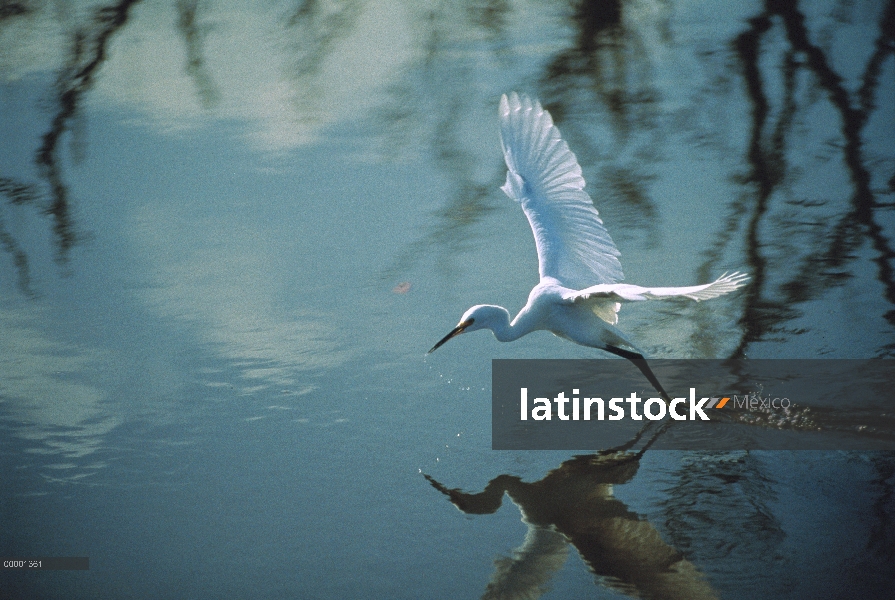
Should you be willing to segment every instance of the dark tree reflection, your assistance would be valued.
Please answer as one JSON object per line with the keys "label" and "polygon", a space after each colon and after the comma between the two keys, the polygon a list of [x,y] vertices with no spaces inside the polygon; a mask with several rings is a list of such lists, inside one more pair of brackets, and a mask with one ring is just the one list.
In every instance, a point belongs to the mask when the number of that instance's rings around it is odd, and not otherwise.
{"label": "dark tree reflection", "polygon": [[873,506],[873,521],[870,537],[867,546],[869,551],[881,557],[890,564],[895,560],[895,454],[889,453],[878,453],[871,455],[870,459],[876,472],[877,476],[873,483],[878,490],[879,494]]}
{"label": "dark tree reflection", "polygon": [[[588,183],[607,204],[622,209],[619,220],[626,230],[643,229],[647,240],[659,237],[656,205],[648,188],[655,179],[652,167],[663,134],[658,119],[661,97],[654,80],[655,75],[643,31],[634,26],[626,12],[631,8],[619,0],[582,0],[571,4],[568,22],[572,32],[568,47],[556,53],[546,66],[540,80],[544,104],[561,126],[568,114],[582,112],[588,116],[605,115],[615,140],[607,144],[606,136],[594,135],[593,130],[580,118],[562,130],[571,146],[586,156],[608,157],[597,175],[588,179]],[[663,14],[657,25],[662,43],[667,43],[670,37]]]}
{"label": "dark tree reflection", "polygon": [[220,100],[220,93],[205,65],[205,61],[203,48],[205,31],[198,21],[199,0],[178,0],[177,7],[179,18],[177,25],[183,37],[187,52],[186,70],[195,83],[198,91],[199,97],[206,108],[214,107]]}
{"label": "dark tree reflection", "polygon": [[[482,2],[473,1],[462,4],[421,8],[414,22],[421,51],[418,59],[408,66],[403,80],[388,89],[388,101],[376,114],[384,144],[383,153],[393,156],[411,146],[430,157],[437,170],[451,181],[449,198],[444,205],[434,211],[432,227],[400,253],[382,275],[386,279],[411,268],[430,253],[430,247],[450,248],[451,252],[438,252],[438,270],[452,277],[456,269],[452,261],[466,248],[474,236],[473,227],[495,208],[495,170],[482,168],[481,159],[469,145],[467,135],[474,118],[496,114],[497,95],[483,114],[481,98],[468,92],[475,87],[483,59],[504,65],[505,25],[509,5],[498,0]],[[486,40],[482,55],[459,60],[451,55],[451,50],[479,35]],[[488,166],[502,164],[502,158],[495,152]],[[431,200],[424,191],[421,200]]]}
{"label": "dark tree reflection", "polygon": [[[33,293],[30,283],[30,270],[27,256],[24,250],[16,239],[9,231],[0,212],[0,246],[6,252],[12,256],[17,275],[17,285],[24,292],[30,295]],[[0,177],[0,193],[7,198],[12,206],[34,205],[40,195],[33,185],[22,183],[9,178]]]}
{"label": "dark tree reflection", "polygon": [[[745,182],[754,185],[754,199],[747,218],[747,257],[754,280],[749,290],[742,321],[745,330],[734,356],[743,356],[750,344],[761,339],[793,314],[787,307],[811,299],[850,276],[845,266],[852,261],[859,246],[868,239],[876,254],[877,278],[884,285],[886,299],[895,305],[895,288],[891,260],[895,257],[891,241],[885,236],[863,149],[862,132],[874,108],[881,64],[894,50],[892,43],[895,32],[895,4],[888,2],[883,11],[873,53],[867,63],[858,92],[851,95],[845,88],[842,76],[835,71],[825,51],[813,42],[803,14],[795,0],[768,0],[761,14],[749,20],[749,29],[738,36],[734,43],[751,104],[751,137],[747,155],[749,169]],[[842,157],[852,185],[850,205],[825,226],[826,234],[812,236],[811,248],[802,256],[785,281],[779,284],[780,296],[772,300],[767,279],[767,267],[759,232],[768,217],[770,205],[786,174],[785,154],[793,118],[805,100],[796,96],[794,80],[803,71],[813,76],[812,84],[821,90],[841,117]],[[773,27],[781,27],[789,46],[781,66],[785,82],[781,109],[775,123],[771,122],[768,92],[763,85],[762,42]],[[895,311],[889,310],[884,318],[895,324]]]}
{"label": "dark tree reflection", "polygon": [[113,35],[127,22],[129,11],[139,0],[123,0],[116,4],[96,9],[89,26],[74,32],[67,63],[56,81],[58,110],[51,123],[50,129],[43,135],[42,144],[37,153],[36,161],[50,188],[50,205],[46,210],[53,220],[53,229],[57,245],[57,260],[65,262],[71,247],[79,240],[71,216],[68,188],[64,181],[59,160],[60,141],[63,135],[70,130],[73,122],[77,117],[84,94],[92,87],[95,75],[106,59],[108,45]]}
{"label": "dark tree reflection", "polygon": [[296,40],[295,45],[294,77],[300,79],[318,72],[327,56],[336,48],[338,43],[352,34],[363,9],[363,3],[355,0],[348,0],[331,4],[313,0],[302,0],[285,19],[287,29],[294,31]]}
{"label": "dark tree reflection", "polygon": [[[65,65],[58,72],[53,92],[55,108],[48,130],[42,135],[40,146],[35,156],[35,162],[48,189],[43,190],[37,185],[19,183],[3,177],[0,192],[14,205],[43,205],[42,213],[51,218],[58,263],[67,263],[71,249],[83,238],[73,220],[70,194],[61,165],[60,151],[65,134],[75,134],[82,104],[107,58],[108,47],[115,34],[127,25],[131,10],[140,0],[122,0],[115,4],[95,8],[86,22],[73,27],[69,34]],[[200,98],[205,106],[213,106],[218,100],[220,95],[204,65],[202,45],[204,32],[197,22],[198,0],[180,0],[175,4],[180,17],[177,24],[186,44],[187,56],[186,70],[196,83]],[[30,270],[28,256],[15,236],[6,229],[0,215],[0,247],[12,256],[17,274],[19,288],[30,293]],[[31,11],[24,4],[6,3],[0,11],[0,20],[27,14]]]}
{"label": "dark tree reflection", "polygon": [[[107,59],[107,48],[112,37],[127,23],[129,12],[139,0],[121,0],[119,3],[94,9],[88,23],[72,30],[65,64],[56,77],[54,96],[54,113],[47,131],[42,135],[40,146],[35,156],[35,163],[47,187],[0,177],[0,191],[12,205],[42,206],[42,213],[50,218],[56,251],[55,256],[57,263],[67,263],[71,249],[83,237],[78,232],[72,217],[71,199],[61,164],[60,153],[61,143],[66,133],[72,132],[78,119],[84,96],[92,87],[97,73]],[[19,288],[30,293],[30,273],[29,260],[19,241],[6,229],[0,215],[0,247],[12,256],[16,270]],[[3,18],[22,15],[30,12],[21,4],[22,10],[14,10],[4,5]]]}

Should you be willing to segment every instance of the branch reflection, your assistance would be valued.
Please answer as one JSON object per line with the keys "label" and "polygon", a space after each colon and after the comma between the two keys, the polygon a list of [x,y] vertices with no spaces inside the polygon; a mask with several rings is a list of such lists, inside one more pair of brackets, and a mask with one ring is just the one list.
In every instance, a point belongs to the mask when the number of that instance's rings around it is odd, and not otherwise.
{"label": "branch reflection", "polygon": [[[824,49],[812,42],[805,16],[795,0],[766,1],[763,12],[749,20],[749,29],[738,36],[734,44],[752,107],[750,141],[747,155],[749,170],[743,182],[754,186],[754,198],[746,220],[746,253],[754,283],[749,289],[742,322],[745,330],[733,356],[743,356],[750,344],[763,339],[797,314],[791,307],[814,297],[854,276],[847,266],[867,239],[877,255],[872,260],[877,268],[876,278],[883,284],[887,301],[895,305],[895,279],[891,263],[895,255],[891,242],[885,235],[867,164],[862,133],[874,109],[881,61],[892,52],[891,41],[895,27],[895,3],[888,2],[879,21],[879,36],[865,68],[855,103]],[[792,187],[793,167],[787,164],[787,155],[793,142],[796,118],[812,106],[810,91],[814,87],[825,94],[830,105],[840,116],[842,142],[838,144],[851,185],[850,206],[837,209],[838,214],[831,219],[825,213],[806,237],[804,223],[828,200],[820,199],[813,204],[802,202],[799,221],[784,225],[790,234],[769,242],[760,234],[774,218],[775,204],[786,200],[785,187]],[[765,82],[769,75],[763,67],[768,58],[763,42],[777,26],[781,28],[788,46],[783,55],[781,69],[784,81],[780,103],[774,124],[771,95]],[[776,282],[781,296],[773,299],[766,246],[792,245],[794,237],[808,246],[794,253],[795,264],[787,273],[773,272],[775,278],[786,277],[786,281]],[[884,318],[895,324],[895,310],[889,310]],[[810,81],[810,87],[797,86],[797,81]]]}

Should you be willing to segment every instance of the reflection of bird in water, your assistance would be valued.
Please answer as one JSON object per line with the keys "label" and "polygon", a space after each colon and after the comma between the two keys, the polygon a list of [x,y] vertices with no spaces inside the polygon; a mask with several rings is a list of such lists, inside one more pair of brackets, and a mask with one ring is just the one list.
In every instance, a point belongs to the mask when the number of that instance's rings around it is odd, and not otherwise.
{"label": "reflection of bird in water", "polygon": [[[531,291],[527,303],[511,322],[509,313],[503,306],[477,305],[466,311],[455,328],[428,352],[434,351],[451,338],[463,333],[489,328],[500,342],[513,341],[535,330],[546,330],[578,344],[602,349],[633,361],[658,390],[666,395],[649,369],[641,352],[615,327],[621,303],[654,299],[685,298],[702,301],[728,293],[743,285],[748,276],[737,273],[722,276],[712,283],[687,287],[663,287],[649,288],[619,283],[623,278],[618,251],[584,189],[585,184],[579,164],[553,124],[551,116],[537,101],[512,93],[508,99],[504,94],[500,104],[501,138],[508,171],[505,185],[501,189],[511,198],[520,203],[534,233],[539,263],[540,282]],[[635,351],[619,348],[625,345]]]}
{"label": "reflection of bird in water", "polygon": [[535,599],[543,594],[552,575],[562,567],[571,543],[604,586],[625,594],[646,599],[683,600],[704,600],[716,598],[712,588],[693,564],[674,548],[663,541],[659,533],[652,525],[613,496],[612,485],[626,483],[637,473],[641,452],[580,456],[570,459],[535,483],[526,483],[516,476],[502,475],[492,480],[481,493],[473,494],[447,488],[426,474],[428,481],[463,512],[469,514],[489,514],[497,511],[506,492],[521,511],[523,520],[529,527],[524,543],[508,558],[499,559],[483,599]]}

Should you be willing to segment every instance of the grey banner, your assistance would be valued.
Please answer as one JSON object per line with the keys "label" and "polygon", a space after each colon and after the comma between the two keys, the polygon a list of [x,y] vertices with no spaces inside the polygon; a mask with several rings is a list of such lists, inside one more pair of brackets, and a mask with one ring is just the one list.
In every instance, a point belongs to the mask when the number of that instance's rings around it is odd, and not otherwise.
{"label": "grey banner", "polygon": [[895,450],[895,360],[652,360],[647,363],[672,402],[664,401],[637,366],[626,360],[492,360],[492,448],[498,450],[600,450],[619,447],[691,450]]}

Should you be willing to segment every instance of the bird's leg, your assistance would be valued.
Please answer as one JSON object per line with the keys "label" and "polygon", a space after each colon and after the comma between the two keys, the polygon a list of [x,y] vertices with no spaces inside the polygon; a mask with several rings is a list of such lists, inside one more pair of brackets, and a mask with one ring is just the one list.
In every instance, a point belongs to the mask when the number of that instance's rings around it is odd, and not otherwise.
{"label": "bird's leg", "polygon": [[[627,451],[634,447],[647,431],[651,429],[654,424],[654,421],[649,421],[639,430],[631,440],[621,445],[597,451],[595,454],[599,456],[612,455]],[[674,422],[672,421],[666,421],[660,425],[656,431],[651,436],[646,443],[636,454],[632,455],[638,461],[645,453],[657,440]]]}
{"label": "bird's leg", "polygon": [[643,456],[648,449],[656,442],[660,435],[661,435],[674,424],[674,421],[665,421],[655,432],[643,447],[638,451],[636,455],[638,459]]}
{"label": "bird's leg", "polygon": [[648,421],[635,435],[632,439],[625,443],[620,445],[598,451],[596,454],[600,456],[607,455],[612,455],[624,452],[631,449],[642,437],[654,422]]}
{"label": "bird's leg", "polygon": [[[628,351],[608,344],[604,349],[612,353],[629,360],[641,371],[659,393],[666,403],[670,404],[670,398],[650,368],[644,356],[636,352]],[[609,453],[614,451],[627,450],[634,446],[649,429],[654,425],[654,421],[648,421],[641,429],[630,441],[620,447],[601,452],[598,454]],[[673,422],[665,422],[656,430],[645,445],[636,455],[638,460],[657,439],[663,433],[670,427]]]}
{"label": "bird's leg", "polygon": [[638,353],[622,349],[611,345],[608,345],[603,348],[607,351],[629,360],[640,370],[667,403],[672,401],[650,368],[644,356]]}

